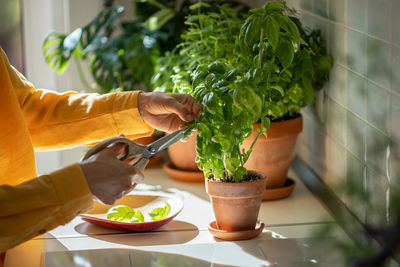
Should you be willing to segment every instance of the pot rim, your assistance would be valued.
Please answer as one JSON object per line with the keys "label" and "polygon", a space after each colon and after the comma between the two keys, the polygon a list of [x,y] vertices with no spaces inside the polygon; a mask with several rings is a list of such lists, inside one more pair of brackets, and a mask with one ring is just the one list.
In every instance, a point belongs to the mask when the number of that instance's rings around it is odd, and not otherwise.
{"label": "pot rim", "polygon": [[[273,139],[290,138],[297,137],[297,135],[301,133],[303,126],[303,117],[300,113],[300,115],[294,118],[289,119],[280,121],[271,122],[270,127],[267,131],[268,138],[266,139],[269,140]],[[253,132],[250,137],[255,137],[257,133],[256,128],[259,128],[261,124],[262,123],[258,122],[253,124]],[[265,136],[261,135],[260,138],[265,140]]]}
{"label": "pot rim", "polygon": [[248,170],[249,173],[252,173],[260,177],[260,179],[250,181],[238,182],[239,183],[233,182],[228,182],[211,180],[208,178],[205,179],[205,185],[207,194],[213,197],[226,198],[252,198],[263,194],[266,188],[267,179],[264,173],[252,170]]}
{"label": "pot rim", "polygon": [[208,178],[204,178],[208,181],[212,183],[218,183],[235,184],[243,184],[247,183],[256,182],[258,181],[266,178],[266,175],[262,172],[254,170],[247,170],[249,174],[250,173],[253,174],[259,177],[259,179],[255,180],[246,181],[234,182],[229,182],[225,181],[215,180]]}

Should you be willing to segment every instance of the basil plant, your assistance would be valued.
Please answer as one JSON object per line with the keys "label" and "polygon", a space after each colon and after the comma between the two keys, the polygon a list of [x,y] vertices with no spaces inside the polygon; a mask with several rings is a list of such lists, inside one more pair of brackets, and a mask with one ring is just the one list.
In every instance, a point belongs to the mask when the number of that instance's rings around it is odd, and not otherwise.
{"label": "basil plant", "polygon": [[[225,5],[219,6],[218,12],[209,12],[207,3],[197,3],[191,15],[186,18],[187,33],[182,36],[185,41],[177,46],[173,52],[167,54],[159,60],[157,68],[162,73],[153,77],[153,84],[160,91],[191,93],[203,107],[202,115],[188,128],[197,128],[198,132],[196,149],[198,166],[203,170],[206,177],[224,181],[239,182],[246,178],[247,171],[244,166],[258,137],[263,133],[266,137],[271,120],[278,120],[297,116],[300,109],[313,99],[316,91],[320,89],[328,78],[329,69],[332,63],[331,58],[326,55],[326,50],[319,32],[302,30],[300,21],[294,16],[295,12],[287,7],[284,2],[268,2],[261,8],[253,9],[245,14],[240,14]],[[250,136],[255,122],[262,122],[257,137],[248,151],[240,148],[243,140]]]}

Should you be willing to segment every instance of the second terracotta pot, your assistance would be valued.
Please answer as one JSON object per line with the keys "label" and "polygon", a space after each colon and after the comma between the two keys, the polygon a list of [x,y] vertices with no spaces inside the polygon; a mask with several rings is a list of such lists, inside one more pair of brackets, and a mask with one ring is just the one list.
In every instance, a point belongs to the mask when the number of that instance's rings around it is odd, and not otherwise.
{"label": "second terracotta pot", "polygon": [[[278,188],[284,186],[290,166],[298,134],[302,131],[302,118],[300,114],[298,117],[283,121],[272,122],[267,132],[268,139],[263,135],[260,136],[253,148],[253,150],[248,160],[245,165],[246,168],[262,172],[267,176],[267,188]],[[260,128],[260,124],[254,124],[254,130],[250,137],[243,142],[243,148],[249,149],[254,139],[258,134],[257,129]]]}
{"label": "second terracotta pot", "polygon": [[265,175],[259,172],[251,171],[248,172],[260,177],[260,179],[247,182],[234,183],[222,182],[206,179],[206,190],[210,197],[217,223],[218,229],[231,232],[236,231],[253,230],[256,225],[262,198],[264,192],[266,187],[266,180]]}
{"label": "second terracotta pot", "polygon": [[172,145],[168,147],[168,153],[174,167],[181,170],[192,171],[200,171],[195,161],[196,155],[196,142],[197,132],[191,135],[185,142],[179,141]]}

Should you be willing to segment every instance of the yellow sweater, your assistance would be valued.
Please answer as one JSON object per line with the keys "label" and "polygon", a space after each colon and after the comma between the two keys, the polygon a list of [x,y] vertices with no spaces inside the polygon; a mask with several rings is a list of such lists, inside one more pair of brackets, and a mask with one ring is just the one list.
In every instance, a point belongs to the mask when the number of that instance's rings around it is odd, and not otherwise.
{"label": "yellow sweater", "polygon": [[18,244],[57,226],[68,222],[78,214],[91,208],[93,203],[89,189],[79,164],[74,164],[49,174],[37,177],[33,150],[40,151],[78,146],[94,142],[123,133],[132,138],[150,135],[153,129],[141,120],[137,107],[137,100],[138,92],[129,92],[102,95],[92,94],[78,94],[74,92],[69,92],[61,94],[53,91],[37,90],[15,69],[10,65],[4,52],[0,48],[0,253]]}

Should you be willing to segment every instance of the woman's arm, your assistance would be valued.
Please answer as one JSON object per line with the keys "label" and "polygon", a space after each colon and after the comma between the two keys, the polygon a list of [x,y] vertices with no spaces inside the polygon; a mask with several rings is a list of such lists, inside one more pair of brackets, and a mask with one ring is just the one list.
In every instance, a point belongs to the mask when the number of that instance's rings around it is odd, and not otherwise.
{"label": "woman's arm", "polygon": [[74,164],[47,175],[41,176],[16,186],[12,186],[4,185],[0,186],[0,253],[20,243],[52,229],[59,225],[64,224],[71,220],[78,214],[84,212],[93,206],[92,195],[87,184],[81,168],[78,164]]}
{"label": "woman's arm", "polygon": [[23,75],[10,65],[6,56],[2,50],[0,54],[6,64],[7,71],[21,108],[30,133],[35,150],[44,150],[66,148],[95,142],[122,133],[131,138],[141,137],[149,135],[153,132],[153,128],[143,121],[138,110],[138,91],[132,92],[112,93],[103,95],[93,94],[79,94],[75,92],[58,93],[53,91],[41,89],[36,89],[31,83],[27,81]]}

